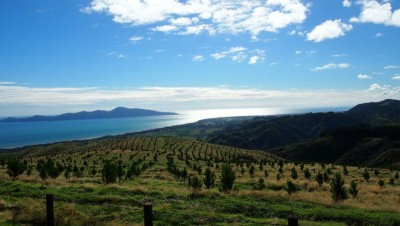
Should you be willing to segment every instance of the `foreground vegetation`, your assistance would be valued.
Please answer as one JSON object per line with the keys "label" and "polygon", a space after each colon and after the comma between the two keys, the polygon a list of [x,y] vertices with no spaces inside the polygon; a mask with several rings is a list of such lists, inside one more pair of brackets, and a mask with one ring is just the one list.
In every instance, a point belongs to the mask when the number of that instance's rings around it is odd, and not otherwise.
{"label": "foreground vegetation", "polygon": [[266,224],[285,225],[288,215],[297,215],[302,225],[400,225],[400,183],[397,172],[384,169],[373,169],[313,163],[291,163],[266,153],[210,144],[195,140],[166,137],[130,137],[128,138],[112,138],[82,145],[68,145],[58,144],[41,148],[37,147],[25,150],[19,156],[19,161],[8,160],[0,160],[0,224],[8,225],[15,224],[41,225],[45,224],[45,194],[51,193],[56,196],[56,218],[59,225],[116,225],[135,224],[139,225],[143,224],[142,202],[153,201],[155,223],[161,225],[189,225],[193,224],[238,225],[259,225]]}

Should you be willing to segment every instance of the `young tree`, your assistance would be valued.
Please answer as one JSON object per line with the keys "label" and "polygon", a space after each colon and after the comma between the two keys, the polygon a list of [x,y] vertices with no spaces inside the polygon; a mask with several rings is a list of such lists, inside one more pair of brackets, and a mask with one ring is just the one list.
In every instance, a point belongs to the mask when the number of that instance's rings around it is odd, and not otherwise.
{"label": "young tree", "polygon": [[115,183],[118,175],[118,172],[117,165],[109,161],[106,161],[103,167],[102,174],[102,178],[103,182],[107,184],[114,183]]}
{"label": "young tree", "polygon": [[385,184],[385,183],[381,178],[378,182],[378,185],[382,188]]}
{"label": "young tree", "polygon": [[265,182],[263,178],[259,178],[258,182],[254,185],[254,189],[261,190],[263,190],[265,187]]}
{"label": "young tree", "polygon": [[214,187],[215,177],[215,173],[210,170],[212,169],[208,168],[207,168],[205,172],[205,174],[204,183],[207,189],[209,189],[213,187]]}
{"label": "young tree", "polygon": [[370,176],[369,172],[365,169],[365,170],[362,175],[364,179],[365,179],[368,184],[369,182]]}
{"label": "young tree", "polygon": [[397,180],[400,178],[399,172],[396,171],[394,178]]}
{"label": "young tree", "polygon": [[197,194],[200,190],[202,186],[202,183],[198,176],[192,176],[190,180],[189,179],[190,183],[191,184],[189,184],[193,190],[192,194]]}
{"label": "young tree", "polygon": [[311,177],[311,173],[307,167],[304,171],[304,176],[306,179],[310,179]]}
{"label": "young tree", "polygon": [[336,203],[340,201],[344,200],[348,198],[348,194],[347,190],[344,186],[344,180],[339,173],[336,173],[333,179],[331,180],[330,185],[331,186],[330,190],[333,201]]}
{"label": "young tree", "polygon": [[276,179],[279,181],[281,177],[279,173],[276,175]]}
{"label": "young tree", "polygon": [[222,167],[221,178],[221,188],[223,192],[231,191],[233,187],[234,182],[236,178],[235,173],[229,165],[230,164],[226,164]]}
{"label": "young tree", "polygon": [[11,180],[16,180],[18,176],[25,172],[25,168],[26,169],[24,164],[18,160],[14,159],[13,160],[9,160],[7,163],[7,174],[13,179]]}
{"label": "young tree", "polygon": [[298,177],[297,170],[293,167],[291,170],[291,176],[295,181]]}
{"label": "young tree", "polygon": [[251,165],[249,171],[250,176],[253,177],[254,176],[255,168],[253,165]]}
{"label": "young tree", "polygon": [[298,190],[297,189],[297,188],[295,184],[291,181],[287,181],[287,183],[285,187],[284,188],[287,192],[289,195],[290,195]]}
{"label": "young tree", "polygon": [[343,174],[346,176],[350,175],[349,174],[349,170],[348,172],[347,166],[343,166]]}
{"label": "young tree", "polygon": [[267,178],[269,175],[268,171],[265,169],[264,172],[264,176]]}
{"label": "young tree", "polygon": [[324,182],[323,174],[321,172],[317,172],[319,173],[315,176],[315,179],[318,183],[321,188]]}
{"label": "young tree", "polygon": [[351,187],[349,189],[349,193],[353,196],[351,197],[356,198],[358,194],[357,183],[354,181],[351,182]]}

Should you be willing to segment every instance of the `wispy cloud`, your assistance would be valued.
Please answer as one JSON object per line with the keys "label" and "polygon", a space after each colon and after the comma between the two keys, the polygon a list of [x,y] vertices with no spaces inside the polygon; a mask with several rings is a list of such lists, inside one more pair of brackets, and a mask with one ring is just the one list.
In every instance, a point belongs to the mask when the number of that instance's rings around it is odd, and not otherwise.
{"label": "wispy cloud", "polygon": [[145,38],[141,36],[135,36],[137,35],[133,36],[132,36],[129,40],[133,42],[137,42],[142,40]]}
{"label": "wispy cloud", "polygon": [[319,67],[312,68],[311,71],[319,71],[324,70],[341,69],[345,69],[349,68],[350,64],[346,63],[334,64],[336,63],[329,63],[331,64],[327,64]]}
{"label": "wispy cloud", "polygon": [[340,19],[336,20],[328,20],[317,26],[309,33],[307,35],[307,40],[310,41],[317,42],[321,42],[328,39],[334,39],[345,35],[345,33],[353,29],[352,25],[343,23]]}
{"label": "wispy cloud", "polygon": [[231,1],[218,0],[210,1],[185,1],[165,0],[161,1],[157,0],[126,0],[122,1],[108,0],[92,0],[89,5],[81,9],[82,12],[89,13],[105,13],[112,16],[114,22],[119,23],[137,25],[157,25],[151,30],[163,32],[173,32],[184,35],[195,35],[206,32],[210,34],[227,33],[237,34],[246,32],[251,34],[253,39],[257,39],[258,34],[262,32],[276,32],[293,24],[302,24],[306,19],[310,4],[306,4],[299,0],[284,0],[286,1],[274,0],[265,1],[257,0]]}
{"label": "wispy cloud", "polygon": [[391,78],[394,80],[399,80],[400,82],[400,75],[397,75]]}
{"label": "wispy cloud", "polygon": [[17,83],[14,82],[0,82],[0,85],[13,85]]}
{"label": "wispy cloud", "polygon": [[387,65],[389,66],[385,66],[384,69],[397,69],[400,67],[396,65]]}
{"label": "wispy cloud", "polygon": [[197,55],[193,57],[192,60],[198,62],[204,61],[206,59],[201,55]]}
{"label": "wispy cloud", "polygon": [[338,106],[351,105],[363,102],[377,100],[381,100],[385,98],[394,98],[398,99],[400,96],[400,88],[377,84],[372,84],[368,89],[364,90],[276,90],[254,89],[246,87],[238,88],[233,88],[229,86],[201,87],[145,87],[133,89],[103,89],[95,87],[73,88],[45,88],[21,86],[0,86],[0,106],[13,106],[17,105],[51,107],[54,106],[92,106],[111,102],[115,105],[127,104],[137,106],[144,106],[167,109],[215,108],[240,106],[247,107],[295,107]]}
{"label": "wispy cloud", "polygon": [[210,56],[216,60],[220,60],[228,57],[233,61],[238,62],[242,62],[247,59],[249,55],[251,56],[248,62],[248,64],[252,65],[260,63],[264,61],[265,59],[265,54],[266,56],[265,50],[259,49],[253,49],[251,50],[245,47],[241,46],[235,46],[237,47],[232,47],[228,50],[214,53],[210,55]]}

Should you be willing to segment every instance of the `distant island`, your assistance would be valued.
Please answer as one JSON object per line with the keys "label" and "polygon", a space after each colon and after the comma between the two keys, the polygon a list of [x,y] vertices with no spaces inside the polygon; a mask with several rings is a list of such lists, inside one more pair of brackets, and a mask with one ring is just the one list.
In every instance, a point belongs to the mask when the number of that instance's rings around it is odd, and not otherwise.
{"label": "distant island", "polygon": [[129,117],[146,117],[150,116],[173,115],[177,115],[177,113],[169,112],[162,112],[151,110],[134,108],[132,109],[122,107],[118,107],[110,111],[98,110],[89,112],[85,111],[74,113],[69,113],[53,116],[46,116],[36,115],[31,117],[21,118],[10,117],[0,120],[0,122],[28,122],[49,121],[58,121],[75,120],[98,119],[124,118]]}

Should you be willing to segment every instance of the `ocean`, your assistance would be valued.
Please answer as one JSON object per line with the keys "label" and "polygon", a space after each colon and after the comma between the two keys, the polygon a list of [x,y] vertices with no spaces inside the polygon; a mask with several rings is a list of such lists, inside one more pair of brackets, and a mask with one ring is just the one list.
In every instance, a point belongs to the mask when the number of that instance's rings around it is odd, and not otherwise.
{"label": "ocean", "polygon": [[347,108],[325,108],[303,109],[284,109],[259,108],[255,109],[223,109],[201,110],[179,112],[179,115],[123,118],[107,119],[79,120],[44,122],[20,122],[0,123],[0,148],[11,148],[29,145],[42,144],[62,141],[75,140],[94,138],[110,135],[115,135],[152,129],[194,122],[202,119],[209,118],[234,116],[267,115],[288,114],[312,112],[341,111],[347,110]]}

